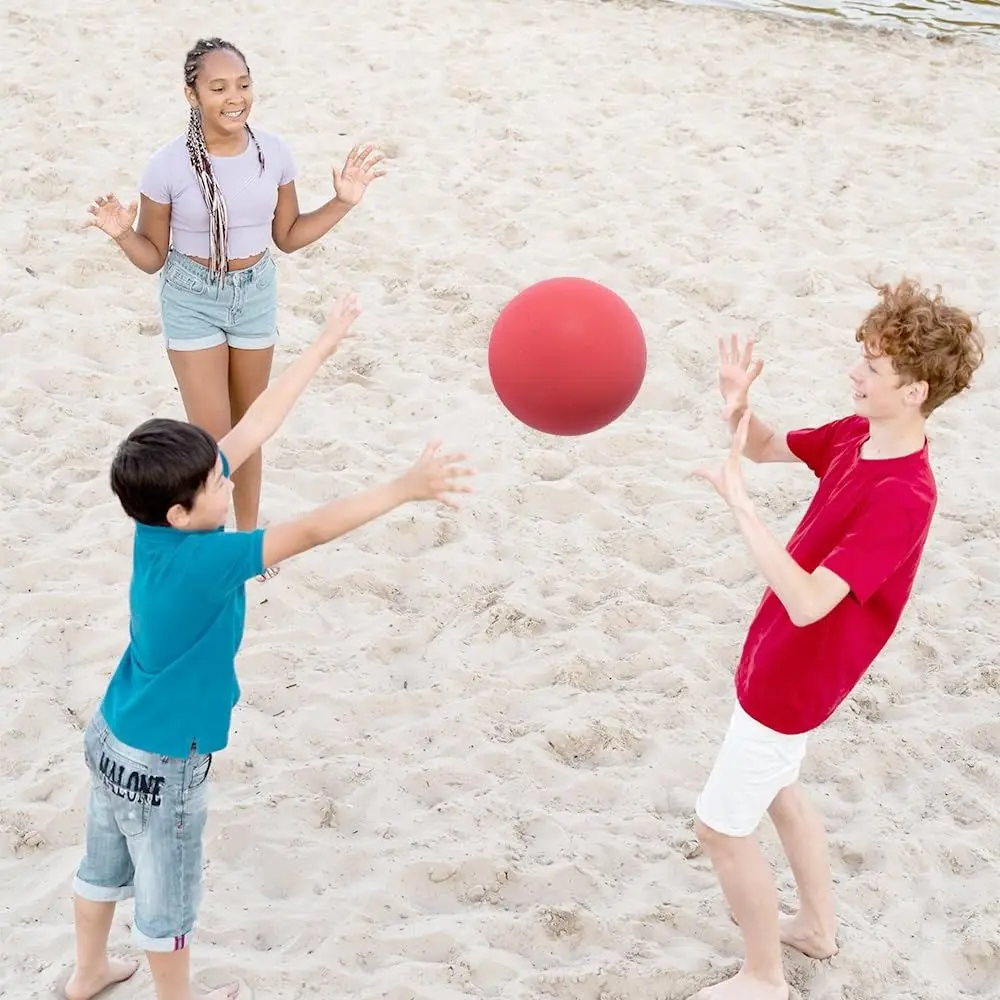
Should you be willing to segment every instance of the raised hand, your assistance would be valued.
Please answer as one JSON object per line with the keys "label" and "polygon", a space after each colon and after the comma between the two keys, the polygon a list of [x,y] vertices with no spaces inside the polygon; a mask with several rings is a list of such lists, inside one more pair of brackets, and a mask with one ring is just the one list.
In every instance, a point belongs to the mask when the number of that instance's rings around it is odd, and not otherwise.
{"label": "raised hand", "polygon": [[327,358],[331,356],[351,333],[351,326],[361,311],[355,293],[347,293],[336,300],[329,311],[324,328],[318,339]]}
{"label": "raised hand", "polygon": [[418,460],[400,481],[408,501],[421,501],[434,500],[456,509],[458,505],[450,494],[473,492],[472,485],[462,481],[474,475],[474,470],[458,465],[467,458],[462,454],[439,455],[440,439],[429,443]]}
{"label": "raised hand", "polygon": [[723,416],[727,420],[740,414],[748,406],[748,391],[750,386],[759,375],[763,366],[763,361],[752,359],[754,340],[750,337],[741,350],[737,337],[733,334],[728,348],[723,338],[718,341],[720,359],[719,374],[719,387],[724,400]]}
{"label": "raised hand", "polygon": [[114,193],[109,193],[104,196],[99,196],[88,207],[88,211],[93,218],[86,220],[86,226],[97,227],[113,239],[117,240],[132,228],[137,214],[138,206],[137,201],[132,201],[127,207],[122,205]]}
{"label": "raised hand", "polygon": [[748,499],[742,475],[742,458],[747,443],[752,412],[747,408],[743,413],[733,434],[729,452],[723,463],[717,468],[698,468],[693,475],[710,483],[732,509]]}
{"label": "raised hand", "polygon": [[374,147],[367,144],[362,150],[357,145],[349,152],[342,171],[333,166],[333,177],[335,192],[338,200],[349,206],[356,206],[362,199],[369,184],[374,180],[385,175],[385,171],[376,169],[377,165],[385,159],[382,153],[373,153]]}

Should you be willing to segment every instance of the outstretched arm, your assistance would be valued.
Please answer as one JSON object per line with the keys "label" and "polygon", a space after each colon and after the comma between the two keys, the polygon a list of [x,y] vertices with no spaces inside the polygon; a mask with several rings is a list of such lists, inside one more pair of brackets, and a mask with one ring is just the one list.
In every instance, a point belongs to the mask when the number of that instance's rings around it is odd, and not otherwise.
{"label": "outstretched arm", "polygon": [[414,466],[403,476],[358,494],[324,505],[295,520],[267,529],[264,536],[263,548],[264,566],[275,566],[282,561],[340,537],[408,502],[434,500],[455,508],[455,502],[449,494],[471,492],[471,487],[462,481],[473,474],[472,470],[457,465],[466,458],[462,454],[438,455],[439,442],[435,441],[427,446]]}
{"label": "outstretched arm", "polygon": [[757,567],[786,610],[792,623],[799,627],[811,624],[823,618],[846,597],[850,589],[848,584],[831,570],[821,566],[811,573],[802,568],[762,522],[751,500],[747,497],[732,508],[736,523],[748,545]]}
{"label": "outstretched arm", "polygon": [[[749,423],[745,457],[756,463],[787,462],[798,462],[799,458],[788,448],[786,434],[778,431],[762,421],[751,413]],[[734,434],[746,410],[745,407],[734,412],[729,418],[730,433]]]}
{"label": "outstretched arm", "polygon": [[352,321],[361,313],[352,293],[337,301],[330,313],[323,331],[250,406],[242,419],[219,443],[220,450],[225,453],[231,472],[237,469],[277,431],[315,373],[336,350],[349,331]]}
{"label": "outstretched arm", "polygon": [[[723,417],[728,420],[731,434],[735,434],[738,426],[748,407],[748,390],[762,370],[763,360],[753,360],[754,339],[749,338],[741,349],[738,339],[734,334],[728,345],[722,337],[718,340],[719,360],[719,387],[724,400]],[[745,456],[756,463],[799,461],[788,447],[785,434],[776,431],[758,419],[755,415],[751,415],[747,435]]]}
{"label": "outstretched arm", "polygon": [[369,145],[360,150],[357,145],[349,153],[342,170],[333,167],[335,197],[309,213],[300,213],[294,180],[278,187],[278,199],[272,225],[272,237],[279,250],[289,254],[308,246],[322,238],[335,226],[361,201],[368,186],[372,181],[384,175],[384,171],[375,168],[385,158]]}
{"label": "outstretched arm", "polygon": [[272,237],[276,246],[284,253],[290,254],[302,249],[321,239],[343,219],[354,206],[346,203],[335,197],[313,211],[306,213],[300,213],[294,181],[278,188],[278,200],[272,225]]}
{"label": "outstretched arm", "polygon": [[[106,195],[97,197],[88,208],[90,216],[87,225],[101,229],[117,243],[132,264],[148,274],[154,274],[163,266],[169,247],[171,211],[171,204],[155,202],[142,194],[139,205],[134,201],[124,207],[112,191]],[[133,227],[138,211],[138,225]]]}
{"label": "outstretched arm", "polygon": [[698,469],[695,474],[709,482],[724,499],[732,511],[738,527],[746,540],[757,567],[786,610],[793,624],[800,627],[808,625],[824,617],[847,596],[850,588],[846,582],[830,570],[821,566],[811,573],[802,568],[761,521],[752,501],[746,492],[742,478],[741,463],[752,420],[752,413],[746,410],[735,428],[730,452],[719,469]]}

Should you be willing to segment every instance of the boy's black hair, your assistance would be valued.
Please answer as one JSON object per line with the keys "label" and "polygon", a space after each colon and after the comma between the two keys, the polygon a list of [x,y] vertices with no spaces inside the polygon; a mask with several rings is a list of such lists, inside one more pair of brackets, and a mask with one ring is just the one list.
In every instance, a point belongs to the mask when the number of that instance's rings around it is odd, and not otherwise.
{"label": "boy's black hair", "polygon": [[179,504],[190,511],[198,493],[205,485],[218,460],[218,446],[214,438],[203,429],[187,422],[164,418],[152,418],[134,429],[119,446],[111,466],[110,483],[126,514],[139,523],[155,526],[168,526],[167,513],[173,506]]}

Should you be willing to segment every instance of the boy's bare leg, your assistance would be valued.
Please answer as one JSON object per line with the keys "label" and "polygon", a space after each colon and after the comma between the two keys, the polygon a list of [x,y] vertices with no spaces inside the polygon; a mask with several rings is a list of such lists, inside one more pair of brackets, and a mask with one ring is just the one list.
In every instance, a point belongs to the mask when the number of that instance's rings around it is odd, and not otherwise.
{"label": "boy's bare leg", "polygon": [[788,1000],[789,988],[784,978],[779,930],[777,893],[769,867],[754,837],[729,837],[714,831],[698,820],[696,824],[696,831],[718,877],[725,897],[739,925],[746,949],[746,959],[739,973],[731,979],[700,991],[695,1000]]}
{"label": "boy's bare leg", "polygon": [[781,938],[784,943],[815,959],[826,959],[837,953],[835,907],[826,833],[819,813],[809,801],[800,784],[796,782],[779,792],[768,811],[780,839],[794,876],[801,906],[795,917],[781,919]]}
{"label": "boy's bare leg", "polygon": [[172,952],[147,952],[151,972],[155,987],[157,1000],[237,1000],[241,991],[238,982],[203,994],[196,991],[190,983],[190,950],[188,946]]}
{"label": "boy's bare leg", "polygon": [[74,896],[74,917],[76,940],[76,966],[63,989],[67,1000],[90,1000],[111,985],[128,979],[137,971],[139,963],[135,960],[127,961],[111,959],[107,951],[107,944],[116,906],[115,902],[94,902]]}

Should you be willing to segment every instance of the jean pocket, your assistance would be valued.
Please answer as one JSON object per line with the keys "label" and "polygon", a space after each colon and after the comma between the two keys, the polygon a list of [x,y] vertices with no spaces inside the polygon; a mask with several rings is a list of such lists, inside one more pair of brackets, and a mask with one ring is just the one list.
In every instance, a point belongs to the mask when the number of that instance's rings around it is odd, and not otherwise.
{"label": "jean pocket", "polygon": [[153,808],[161,807],[168,791],[169,775],[156,764],[163,760],[158,756],[137,751],[131,754],[119,747],[114,739],[106,739],[95,752],[95,774],[103,789],[119,830],[126,837],[138,836],[147,830]]}
{"label": "jean pocket", "polygon": [[274,258],[270,255],[264,259],[263,264],[254,274],[254,287],[259,291],[267,291],[275,285],[277,268]]}
{"label": "jean pocket", "polygon": [[212,764],[213,758],[211,754],[199,755],[192,759],[189,771],[189,781],[186,791],[192,792],[200,788],[207,781]]}
{"label": "jean pocket", "polygon": [[208,286],[206,279],[197,274],[180,264],[168,261],[163,273],[164,282],[176,290],[191,295],[202,295],[206,293]]}

